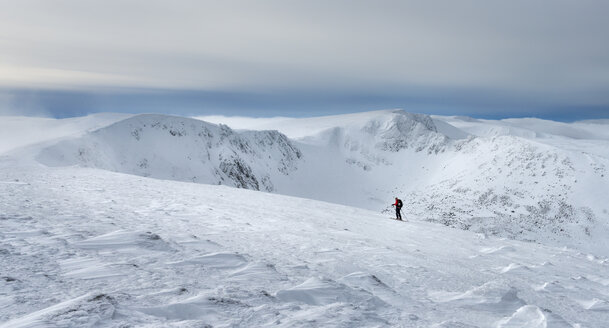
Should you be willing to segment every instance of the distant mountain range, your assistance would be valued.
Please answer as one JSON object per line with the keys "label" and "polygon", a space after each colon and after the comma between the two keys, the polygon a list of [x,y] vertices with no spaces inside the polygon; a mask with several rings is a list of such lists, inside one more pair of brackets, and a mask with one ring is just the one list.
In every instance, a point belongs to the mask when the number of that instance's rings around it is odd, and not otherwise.
{"label": "distant mountain range", "polygon": [[[219,184],[309,198],[386,212],[388,216],[392,216],[390,205],[395,195],[405,200],[404,215],[408,220],[423,220],[484,234],[552,244],[609,250],[609,243],[605,237],[609,231],[609,206],[605,200],[609,190],[609,127],[606,121],[563,123],[535,119],[481,120],[464,117],[443,117],[409,113],[401,110],[385,110],[363,113],[299,119],[289,118],[262,119],[213,117],[191,118],[149,114],[113,117],[108,114],[88,117],[86,124],[59,135],[27,148],[40,163],[49,166],[77,165],[148,177],[209,184]],[[57,123],[52,120],[39,126]]]}

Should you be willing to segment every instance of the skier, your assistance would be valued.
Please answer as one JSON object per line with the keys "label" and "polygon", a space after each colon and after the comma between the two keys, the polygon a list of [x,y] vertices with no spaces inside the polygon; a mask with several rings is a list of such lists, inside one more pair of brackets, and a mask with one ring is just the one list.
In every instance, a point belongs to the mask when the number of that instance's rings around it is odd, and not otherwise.
{"label": "skier", "polygon": [[396,220],[402,220],[401,214],[400,212],[403,205],[402,201],[399,198],[395,197],[395,203],[391,205],[396,207]]}

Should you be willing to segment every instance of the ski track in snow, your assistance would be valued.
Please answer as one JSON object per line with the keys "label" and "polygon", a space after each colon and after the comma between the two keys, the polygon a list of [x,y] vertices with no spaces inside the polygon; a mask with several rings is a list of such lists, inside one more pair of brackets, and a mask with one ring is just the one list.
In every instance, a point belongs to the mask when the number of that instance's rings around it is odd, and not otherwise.
{"label": "ski track in snow", "polygon": [[0,327],[85,326],[115,327],[138,326],[161,327],[391,327],[604,327],[609,320],[609,261],[569,249],[488,237],[423,222],[398,222],[369,211],[322,202],[225,187],[150,179],[86,168],[51,168],[28,166],[0,165],[0,180],[20,183],[0,183]]}

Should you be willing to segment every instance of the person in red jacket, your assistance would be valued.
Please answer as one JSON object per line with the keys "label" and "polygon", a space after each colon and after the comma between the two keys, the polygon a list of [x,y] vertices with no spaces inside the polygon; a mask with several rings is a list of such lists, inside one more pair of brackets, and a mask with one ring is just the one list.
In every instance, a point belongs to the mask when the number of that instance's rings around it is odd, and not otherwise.
{"label": "person in red jacket", "polygon": [[395,206],[396,212],[396,220],[402,220],[401,213],[401,209],[403,205],[402,201],[399,198],[395,197],[395,203],[391,205],[394,206]]}

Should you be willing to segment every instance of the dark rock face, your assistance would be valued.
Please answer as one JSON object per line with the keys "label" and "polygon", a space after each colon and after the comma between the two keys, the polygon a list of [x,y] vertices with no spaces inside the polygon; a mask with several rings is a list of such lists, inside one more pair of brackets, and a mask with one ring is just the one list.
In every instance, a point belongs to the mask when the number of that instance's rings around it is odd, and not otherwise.
{"label": "dark rock face", "polygon": [[228,159],[223,159],[220,163],[219,167],[222,172],[228,176],[231,180],[235,182],[237,188],[242,188],[249,189],[260,190],[260,185],[257,180],[250,167],[239,158],[237,157],[232,157]]}

